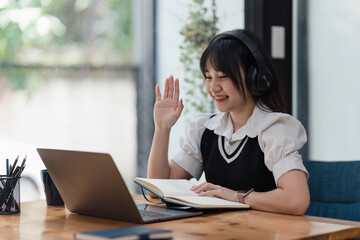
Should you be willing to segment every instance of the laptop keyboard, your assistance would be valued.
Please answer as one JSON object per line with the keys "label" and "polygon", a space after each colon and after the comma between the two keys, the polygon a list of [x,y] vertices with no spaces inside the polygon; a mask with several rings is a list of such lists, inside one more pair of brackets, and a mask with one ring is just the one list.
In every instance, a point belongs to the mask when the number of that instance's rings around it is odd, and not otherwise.
{"label": "laptop keyboard", "polygon": [[171,217],[174,215],[170,214],[162,213],[158,212],[154,212],[146,210],[139,210],[140,213],[142,217],[147,219],[160,218]]}

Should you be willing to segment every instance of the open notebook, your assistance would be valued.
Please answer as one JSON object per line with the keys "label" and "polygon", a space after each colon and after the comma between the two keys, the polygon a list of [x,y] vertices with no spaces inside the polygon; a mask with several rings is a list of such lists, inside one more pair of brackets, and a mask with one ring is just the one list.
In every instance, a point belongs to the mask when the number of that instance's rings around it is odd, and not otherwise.
{"label": "open notebook", "polygon": [[135,178],[134,182],[157,196],[162,199],[163,202],[168,203],[177,204],[194,208],[201,209],[209,209],[232,208],[249,208],[249,205],[236,202],[230,201],[215,197],[209,197],[199,196],[194,192],[190,190],[193,185],[189,180],[183,179],[157,179],[139,178]]}

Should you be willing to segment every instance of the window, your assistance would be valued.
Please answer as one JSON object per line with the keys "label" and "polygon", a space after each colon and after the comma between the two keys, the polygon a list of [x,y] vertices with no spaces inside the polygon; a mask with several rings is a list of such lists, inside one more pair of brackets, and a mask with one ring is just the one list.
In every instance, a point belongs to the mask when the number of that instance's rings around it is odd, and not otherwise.
{"label": "window", "polygon": [[[312,160],[359,160],[360,154],[359,146],[360,140],[360,127],[358,123],[360,118],[360,109],[358,105],[360,98],[358,91],[360,84],[357,69],[358,62],[360,34],[358,28],[360,23],[359,2],[355,0],[338,1],[334,0],[328,1],[321,0],[317,1],[307,1],[307,13],[299,18],[307,20],[307,34],[300,29],[299,36],[306,37],[307,45],[298,51],[299,56],[308,54],[300,63],[306,65],[308,81],[308,106],[303,106],[304,102],[299,101],[298,106],[299,110],[308,108],[304,115],[308,122],[308,158]],[[303,79],[299,79],[298,88],[302,88]],[[306,3],[299,1],[300,5]]]}
{"label": "window", "polygon": [[36,147],[43,147],[107,152],[111,154],[125,179],[130,181],[135,177],[136,165],[136,104],[135,79],[137,68],[132,65],[132,41],[131,0],[83,0],[63,1],[59,0],[25,1],[8,1],[0,2],[0,162],[6,158],[14,159],[19,153],[21,158],[28,154],[27,166],[23,174],[34,180],[38,194],[25,193],[26,188],[21,186],[21,200],[26,201],[43,197],[40,180],[40,170],[44,167],[36,152]]}

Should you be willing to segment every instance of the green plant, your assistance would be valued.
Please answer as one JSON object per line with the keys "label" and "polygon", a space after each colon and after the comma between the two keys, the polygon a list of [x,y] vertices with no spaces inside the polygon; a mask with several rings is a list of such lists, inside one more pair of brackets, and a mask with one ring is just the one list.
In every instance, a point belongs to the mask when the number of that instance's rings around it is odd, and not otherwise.
{"label": "green plant", "polygon": [[185,94],[185,116],[197,112],[212,112],[214,111],[212,102],[204,87],[204,78],[199,67],[199,60],[203,51],[211,38],[218,30],[216,26],[217,22],[217,18],[215,12],[215,0],[212,0],[212,13],[210,13],[209,9],[205,4],[205,0],[193,0],[193,3],[188,4],[189,12],[188,20],[180,32],[184,39],[184,40],[180,48],[181,53],[180,61],[182,62],[185,72],[184,80],[185,82],[184,86]]}

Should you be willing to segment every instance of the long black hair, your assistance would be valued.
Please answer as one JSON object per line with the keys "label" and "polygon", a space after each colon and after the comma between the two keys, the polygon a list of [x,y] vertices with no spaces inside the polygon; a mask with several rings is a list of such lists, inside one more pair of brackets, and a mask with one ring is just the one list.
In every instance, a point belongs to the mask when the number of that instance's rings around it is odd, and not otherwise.
{"label": "long black hair", "polygon": [[[200,68],[204,77],[207,70],[207,65],[210,64],[214,70],[223,72],[225,74],[229,77],[238,91],[242,94],[245,101],[246,101],[244,81],[241,76],[240,68],[243,68],[246,77],[250,67],[257,64],[254,57],[248,48],[237,38],[228,35],[210,42],[210,43],[203,53],[200,60]],[[265,110],[271,110],[275,112],[286,112],[286,107],[282,92],[281,82],[276,72],[270,56],[259,38],[252,32],[245,30],[236,30],[240,31],[256,44],[261,53],[262,54],[268,69],[271,73],[273,78],[271,86],[266,92],[259,96],[252,94],[253,99],[258,106]],[[249,80],[245,79],[246,85],[251,84]],[[218,37],[221,33],[217,35]]]}

